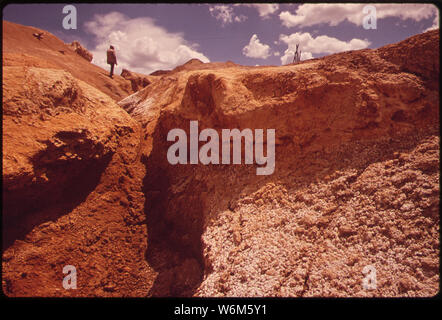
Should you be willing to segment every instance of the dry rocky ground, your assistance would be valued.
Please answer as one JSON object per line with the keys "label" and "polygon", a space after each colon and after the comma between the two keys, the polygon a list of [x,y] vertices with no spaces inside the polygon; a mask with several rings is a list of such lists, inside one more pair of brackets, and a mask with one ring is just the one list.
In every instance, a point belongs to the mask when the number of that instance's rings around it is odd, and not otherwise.
{"label": "dry rocky ground", "polygon": [[[244,67],[229,63],[204,63],[194,60],[173,70],[146,76],[128,72],[125,77],[105,78],[105,71],[91,64],[50,34],[40,41],[31,35],[38,29],[3,22],[3,230],[2,291],[9,296],[213,296],[351,297],[432,296],[439,292],[439,144],[439,31],[431,31],[379,49],[346,52],[282,67]],[[166,158],[168,148],[167,133],[175,127],[189,131],[189,120],[198,120],[200,128],[276,129],[276,167],[273,175],[257,176],[256,165],[170,165]],[[78,290],[63,290],[64,265],[75,265],[78,273]],[[368,264],[376,268],[377,286],[375,290],[362,289],[363,270]]]}

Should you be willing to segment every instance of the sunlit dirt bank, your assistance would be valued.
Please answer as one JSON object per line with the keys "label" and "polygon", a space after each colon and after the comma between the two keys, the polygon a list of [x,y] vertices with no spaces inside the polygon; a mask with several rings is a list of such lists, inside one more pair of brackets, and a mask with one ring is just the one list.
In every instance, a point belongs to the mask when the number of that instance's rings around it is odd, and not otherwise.
{"label": "sunlit dirt bank", "polygon": [[[62,66],[63,57],[52,58],[60,48],[45,48],[50,54],[19,53],[35,38],[27,36],[34,28],[4,23],[4,33],[13,27],[23,34],[23,41],[3,45],[3,292],[9,296],[272,296],[295,297],[434,296],[439,290],[439,31],[430,31],[381,48],[351,51],[280,67],[246,67],[230,63],[203,63],[194,59],[172,71],[149,76],[144,88],[134,93],[134,77],[107,79],[104,88],[99,80],[103,71],[74,52],[69,52],[69,63],[93,70],[89,78]],[[220,133],[222,129],[276,129],[275,170],[271,175],[256,175],[257,164],[204,164],[171,165],[165,156],[173,142],[167,141],[168,132],[176,127],[188,131],[191,120],[198,120],[199,130],[211,128]],[[65,265],[76,266],[78,281],[76,290],[65,290],[62,285]],[[376,288],[364,288],[365,269],[368,265],[376,269]]]}

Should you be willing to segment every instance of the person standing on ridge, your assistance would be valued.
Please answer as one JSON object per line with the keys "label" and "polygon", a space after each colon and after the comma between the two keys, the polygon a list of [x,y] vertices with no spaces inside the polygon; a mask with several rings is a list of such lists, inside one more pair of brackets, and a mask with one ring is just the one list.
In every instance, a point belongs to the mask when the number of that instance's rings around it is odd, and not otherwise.
{"label": "person standing on ridge", "polygon": [[301,52],[300,50],[298,54],[298,50],[299,44],[296,44],[296,51],[294,55],[294,58],[292,63],[295,63],[300,62],[301,58]]}
{"label": "person standing on ridge", "polygon": [[117,61],[115,51],[113,46],[111,45],[109,49],[107,51],[107,64],[110,64],[110,78],[113,78],[114,65],[117,65]]}

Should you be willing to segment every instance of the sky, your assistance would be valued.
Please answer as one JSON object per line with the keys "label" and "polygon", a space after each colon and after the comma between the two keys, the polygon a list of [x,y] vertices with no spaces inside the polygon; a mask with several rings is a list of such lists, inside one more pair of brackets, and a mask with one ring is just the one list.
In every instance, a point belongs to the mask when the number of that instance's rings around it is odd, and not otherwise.
{"label": "sky", "polygon": [[439,12],[437,7],[431,4],[373,4],[371,8],[363,8],[370,4],[279,4],[275,3],[245,4],[74,4],[76,15],[76,29],[64,29],[63,20],[73,22],[67,15],[72,16],[72,11],[62,11],[67,4],[10,4],[3,8],[3,20],[45,29],[67,43],[77,40],[94,55],[92,62],[108,70],[105,59],[106,51],[111,44],[115,47],[118,61],[116,72],[120,73],[122,68],[146,74],[159,70],[169,70],[194,58],[207,62],[221,62],[230,61],[243,65],[280,65],[291,63],[298,43],[302,61],[344,51],[378,47],[403,40],[411,36],[439,27]]}

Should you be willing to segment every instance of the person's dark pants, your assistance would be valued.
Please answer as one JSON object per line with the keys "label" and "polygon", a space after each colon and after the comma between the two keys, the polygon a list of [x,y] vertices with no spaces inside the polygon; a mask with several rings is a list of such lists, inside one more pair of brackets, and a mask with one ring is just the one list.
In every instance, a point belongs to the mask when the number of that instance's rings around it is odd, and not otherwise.
{"label": "person's dark pants", "polygon": [[114,68],[114,64],[110,64],[111,68],[110,69],[110,76],[112,79]]}

